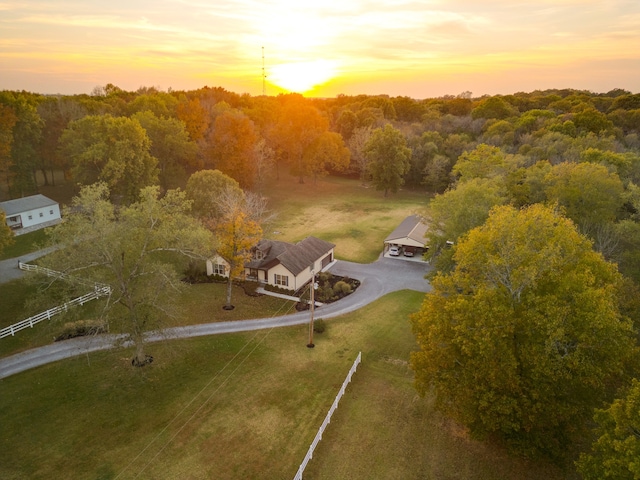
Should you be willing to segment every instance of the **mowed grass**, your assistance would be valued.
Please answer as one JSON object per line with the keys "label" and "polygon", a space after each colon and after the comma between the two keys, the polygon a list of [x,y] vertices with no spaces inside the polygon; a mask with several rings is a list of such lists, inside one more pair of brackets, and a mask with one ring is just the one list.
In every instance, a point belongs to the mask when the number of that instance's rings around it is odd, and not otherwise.
{"label": "mowed grass", "polygon": [[2,251],[0,255],[0,260],[15,258],[37,250],[45,243],[47,237],[44,229],[41,229],[21,235],[13,237],[13,243]]}
{"label": "mowed grass", "polygon": [[[222,309],[226,302],[226,284],[216,283],[185,285],[176,317],[159,326],[164,327],[180,326],[268,317],[292,313],[295,303],[270,296],[248,296],[241,287],[234,286],[232,292],[232,304],[236,307],[232,310]],[[65,324],[75,321],[98,318],[102,304],[101,300],[89,302],[82,306],[73,307],[66,316],[55,316],[11,336],[0,339],[0,358],[28,349],[48,344],[64,330]],[[0,329],[9,326],[55,306],[55,302],[44,307],[36,308],[28,303],[28,299],[37,292],[37,286],[25,280],[17,280],[0,285],[0,296],[2,308],[0,308]]]}
{"label": "mowed grass", "polygon": [[384,239],[395,229],[406,216],[416,213],[423,213],[428,203],[429,197],[425,192],[404,189],[385,198],[382,192],[376,190],[371,186],[363,187],[358,180],[336,177],[319,178],[316,184],[310,179],[306,179],[304,184],[299,184],[296,178],[281,175],[280,180],[272,180],[265,190],[270,209],[277,213],[277,219],[263,235],[267,238],[296,242],[310,235],[318,237],[336,244],[335,256],[341,259],[363,263],[369,263],[377,259],[383,248]]}
{"label": "mowed grass", "polygon": [[469,440],[462,430],[433,411],[431,399],[416,396],[407,360],[414,343],[407,317],[420,306],[421,293],[404,291],[391,294],[357,312],[327,322],[327,332],[315,336],[316,349],[307,349],[307,327],[303,326],[185,340],[150,345],[154,364],[138,370],[130,366],[131,351],[115,350],[63,361],[0,380],[0,409],[1,415],[0,448],[3,452],[1,478],[148,479],[292,479],[359,350],[364,358],[303,478],[360,479],[413,479],[436,478],[494,479],[563,478],[560,471],[510,458],[498,447]]}

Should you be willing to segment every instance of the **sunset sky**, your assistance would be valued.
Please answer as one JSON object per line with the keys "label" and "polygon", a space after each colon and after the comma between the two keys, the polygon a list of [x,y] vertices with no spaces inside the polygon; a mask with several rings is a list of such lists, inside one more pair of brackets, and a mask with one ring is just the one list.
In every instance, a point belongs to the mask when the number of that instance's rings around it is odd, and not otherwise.
{"label": "sunset sky", "polygon": [[262,50],[264,46],[267,95],[296,90],[309,96],[383,94],[425,98],[471,91],[475,96],[552,88],[575,88],[604,93],[616,87],[640,93],[640,1],[540,0],[405,0],[323,0],[312,2],[301,0],[9,0],[0,2],[0,89],[69,94],[90,93],[95,86],[111,83],[130,91],[146,86],[178,90],[218,86],[237,93],[262,94]]}

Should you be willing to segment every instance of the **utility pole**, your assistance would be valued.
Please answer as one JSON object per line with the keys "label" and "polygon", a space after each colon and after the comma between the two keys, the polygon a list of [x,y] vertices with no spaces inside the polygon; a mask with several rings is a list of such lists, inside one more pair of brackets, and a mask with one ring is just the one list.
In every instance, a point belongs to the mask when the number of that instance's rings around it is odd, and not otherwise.
{"label": "utility pole", "polygon": [[264,50],[264,46],[262,46],[262,95],[265,96],[266,94],[266,86],[265,81],[266,77],[265,70],[265,63]]}
{"label": "utility pole", "polygon": [[315,306],[315,273],[313,269],[311,271],[312,277],[310,287],[310,315],[309,338],[309,342],[307,345],[308,348],[314,348],[313,337],[314,312]]}

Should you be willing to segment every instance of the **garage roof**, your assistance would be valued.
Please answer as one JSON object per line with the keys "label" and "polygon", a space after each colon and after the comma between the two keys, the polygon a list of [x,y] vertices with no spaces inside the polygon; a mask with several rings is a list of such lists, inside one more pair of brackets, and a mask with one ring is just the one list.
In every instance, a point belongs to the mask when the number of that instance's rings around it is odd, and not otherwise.
{"label": "garage roof", "polygon": [[407,246],[424,247],[426,238],[425,237],[428,229],[427,225],[423,223],[421,218],[417,215],[411,215],[403,220],[401,224],[385,239],[385,243],[393,243]]}
{"label": "garage roof", "polygon": [[4,210],[7,217],[27,212],[40,208],[56,205],[59,203],[41,194],[36,195],[0,202],[0,208]]}

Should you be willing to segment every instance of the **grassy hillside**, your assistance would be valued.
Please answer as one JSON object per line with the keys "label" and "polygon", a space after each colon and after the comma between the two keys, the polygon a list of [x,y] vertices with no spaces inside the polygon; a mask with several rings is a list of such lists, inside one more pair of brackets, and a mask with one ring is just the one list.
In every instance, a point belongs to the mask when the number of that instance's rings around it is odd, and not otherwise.
{"label": "grassy hillside", "polygon": [[4,479],[30,478],[121,479],[139,478],[172,479],[292,478],[359,350],[364,357],[304,478],[360,479],[381,478],[551,479],[563,477],[559,471],[508,458],[500,448],[469,440],[462,430],[433,412],[430,399],[418,398],[412,388],[412,376],[406,362],[414,341],[406,318],[418,308],[422,294],[405,291],[390,295],[354,314],[327,321],[327,332],[315,336],[316,349],[306,349],[306,326],[178,341],[149,348],[157,361],[143,369],[132,369],[128,363],[131,353],[121,350],[97,353],[33,370],[0,381],[2,422],[0,448],[3,452],[2,475]]}

